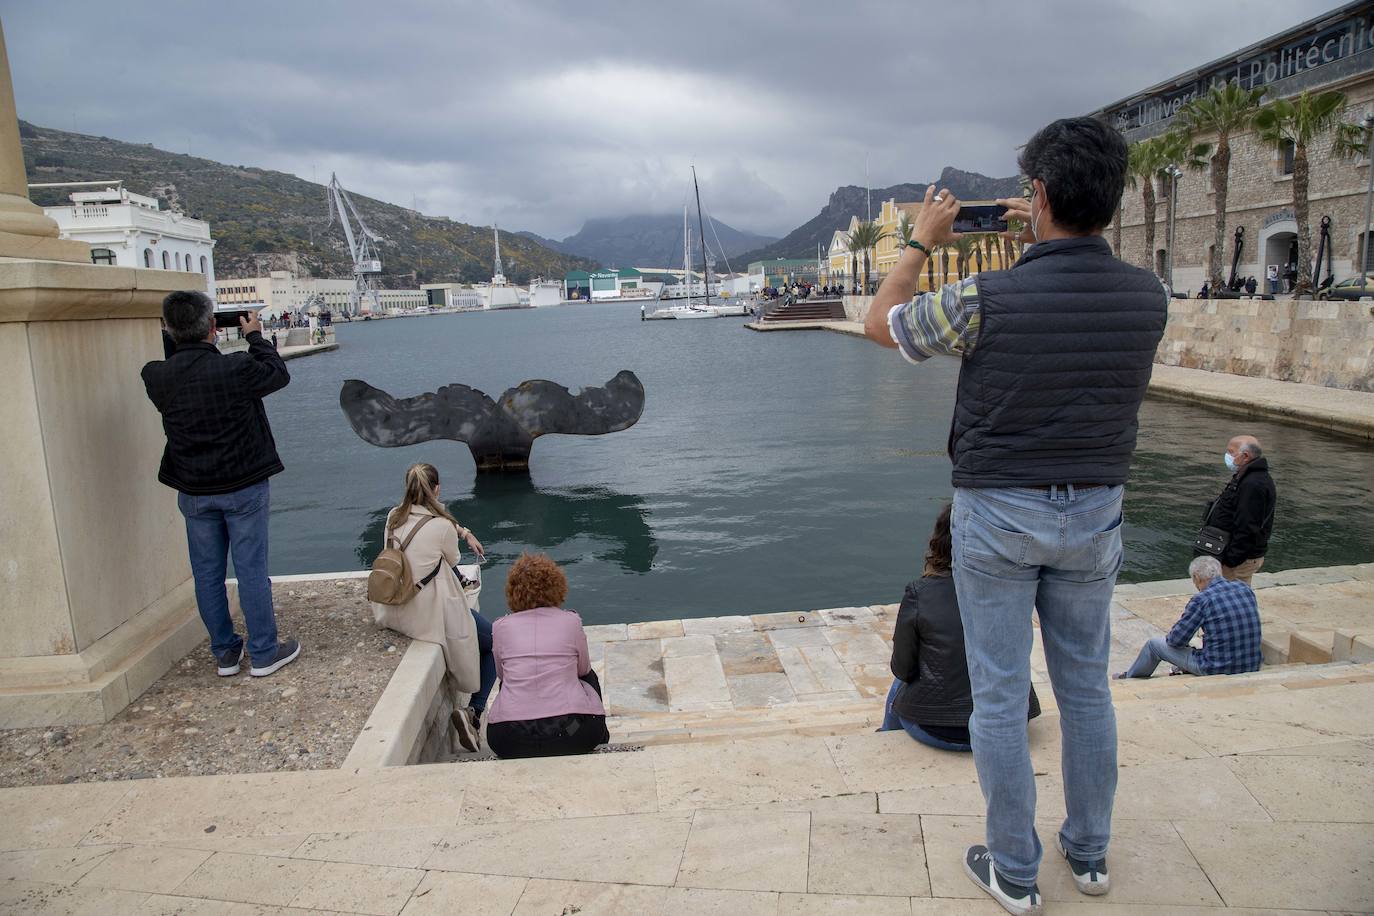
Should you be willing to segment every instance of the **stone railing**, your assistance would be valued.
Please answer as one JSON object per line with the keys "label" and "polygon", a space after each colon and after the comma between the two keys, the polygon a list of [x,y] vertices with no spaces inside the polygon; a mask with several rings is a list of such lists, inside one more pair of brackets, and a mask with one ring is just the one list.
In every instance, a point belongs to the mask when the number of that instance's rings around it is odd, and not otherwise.
{"label": "stone railing", "polygon": [[1156,355],[1156,362],[1190,368],[1363,391],[1374,391],[1374,322],[1369,303],[1342,301],[1319,301],[1283,299],[1170,300],[1168,325]]}

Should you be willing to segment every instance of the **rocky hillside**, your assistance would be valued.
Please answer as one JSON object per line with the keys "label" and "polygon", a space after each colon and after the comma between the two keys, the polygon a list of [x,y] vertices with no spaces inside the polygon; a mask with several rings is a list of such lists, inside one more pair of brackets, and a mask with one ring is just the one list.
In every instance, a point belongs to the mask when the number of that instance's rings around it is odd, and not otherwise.
{"label": "rocky hillside", "polygon": [[[748,261],[779,258],[815,258],[818,243],[828,247],[835,230],[848,228],[851,216],[864,214],[868,193],[864,188],[850,185],[837,188],[819,214],[775,243],[748,251],[739,258]],[[1017,195],[1021,192],[1019,177],[992,178],[979,174],[946,167],[935,184],[939,187],[949,188],[957,197],[967,200],[990,199]],[[905,202],[923,199],[927,183],[906,183],[884,188],[873,188],[871,194],[875,215],[881,201],[893,198]]]}
{"label": "rocky hillside", "polygon": [[[245,166],[236,166],[105,138],[39,127],[20,121],[20,130],[29,179],[32,183],[122,178],[130,191],[159,198],[165,205],[209,221],[214,239],[217,277],[254,276],[262,270],[291,263],[317,277],[350,277],[351,264],[340,227],[329,227],[326,187],[288,174]],[[381,282],[392,289],[427,282],[471,282],[490,278],[493,261],[492,230],[423,214],[357,194],[349,194],[364,219],[385,241],[379,246],[385,272]],[[597,266],[589,260],[551,250],[530,239],[502,235],[502,253],[507,276],[521,284],[533,276],[561,277],[567,270]],[[42,206],[66,203],[65,190],[37,190],[32,198]]]}
{"label": "rocky hillside", "polygon": [[[527,233],[520,234],[561,252],[590,259],[609,267],[647,266],[660,267],[680,265],[683,256],[682,219],[680,214],[641,214],[614,218],[588,219],[579,232],[558,242]],[[742,252],[775,242],[774,238],[739,230],[708,216],[706,229],[709,245],[722,270],[725,266],[720,251],[732,261]],[[699,257],[698,225],[693,214],[691,227],[695,257]]]}

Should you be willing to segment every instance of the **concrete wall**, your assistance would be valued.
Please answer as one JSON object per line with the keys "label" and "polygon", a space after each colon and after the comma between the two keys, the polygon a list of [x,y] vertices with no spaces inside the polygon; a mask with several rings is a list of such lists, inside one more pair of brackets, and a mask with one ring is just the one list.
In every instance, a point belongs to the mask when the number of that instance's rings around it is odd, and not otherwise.
{"label": "concrete wall", "polygon": [[1156,357],[1158,363],[1234,374],[1374,392],[1374,365],[1370,359],[1374,346],[1374,323],[1369,303],[1283,299],[1271,300],[1176,300],[1171,300],[1169,320]]}

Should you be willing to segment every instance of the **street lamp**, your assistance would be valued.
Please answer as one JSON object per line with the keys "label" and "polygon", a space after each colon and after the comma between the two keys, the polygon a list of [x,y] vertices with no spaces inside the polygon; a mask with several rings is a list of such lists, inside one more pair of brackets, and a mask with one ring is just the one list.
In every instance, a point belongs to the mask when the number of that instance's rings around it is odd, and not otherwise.
{"label": "street lamp", "polygon": [[1366,211],[1364,225],[1361,235],[1360,269],[1361,279],[1361,297],[1365,295],[1367,282],[1366,275],[1368,267],[1366,263],[1370,242],[1369,237],[1371,218],[1371,206],[1374,202],[1374,113],[1365,117],[1364,121],[1370,144],[1368,152],[1370,174],[1366,200]]}
{"label": "street lamp", "polygon": [[1174,287],[1173,276],[1173,250],[1176,244],[1175,231],[1177,204],[1177,182],[1183,171],[1177,165],[1169,165],[1166,169],[1166,173],[1170,176],[1171,196],[1170,216],[1168,232],[1169,240],[1166,264],[1166,283],[1172,296]]}

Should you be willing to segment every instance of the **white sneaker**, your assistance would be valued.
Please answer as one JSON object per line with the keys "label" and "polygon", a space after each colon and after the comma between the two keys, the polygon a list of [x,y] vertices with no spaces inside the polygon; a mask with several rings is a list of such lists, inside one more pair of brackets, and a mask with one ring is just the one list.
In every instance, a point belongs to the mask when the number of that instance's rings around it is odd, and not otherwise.
{"label": "white sneaker", "polygon": [[1037,885],[1023,887],[1010,882],[998,875],[990,852],[982,845],[973,845],[966,850],[964,863],[965,871],[973,881],[1006,910],[1016,916],[1044,916],[1043,901]]}
{"label": "white sneaker", "polygon": [[1083,894],[1093,896],[1105,895],[1109,891],[1110,883],[1106,860],[1102,858],[1091,862],[1074,857],[1065,850],[1060,837],[1056,834],[1056,847],[1069,864],[1076,887]]}

